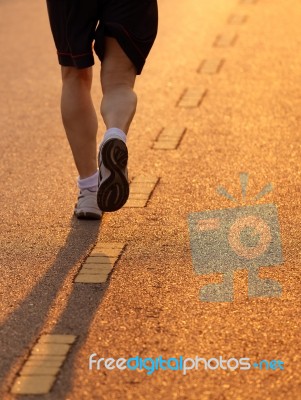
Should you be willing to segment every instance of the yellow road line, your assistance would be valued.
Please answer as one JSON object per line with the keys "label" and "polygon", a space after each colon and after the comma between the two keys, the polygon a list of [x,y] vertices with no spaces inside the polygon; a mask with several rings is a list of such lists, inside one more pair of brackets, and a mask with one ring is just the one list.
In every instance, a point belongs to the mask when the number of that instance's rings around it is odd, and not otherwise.
{"label": "yellow road line", "polygon": [[76,336],[70,335],[42,335],[33,348],[29,357],[26,361],[14,382],[11,393],[16,394],[22,394],[26,395],[33,394],[45,394],[49,393],[64,362],[70,349],[76,338]]}

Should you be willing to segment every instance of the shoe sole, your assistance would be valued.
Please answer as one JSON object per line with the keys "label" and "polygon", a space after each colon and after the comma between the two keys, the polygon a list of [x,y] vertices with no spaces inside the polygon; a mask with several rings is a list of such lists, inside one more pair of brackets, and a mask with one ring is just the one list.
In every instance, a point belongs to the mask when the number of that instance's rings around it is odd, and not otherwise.
{"label": "shoe sole", "polygon": [[87,220],[100,220],[101,218],[101,216],[97,214],[90,212],[85,212],[81,211],[83,212],[74,212],[74,215],[78,218],[76,219]]}
{"label": "shoe sole", "polygon": [[122,140],[116,139],[109,139],[103,146],[101,152],[102,161],[104,165],[110,172],[110,176],[100,184],[97,195],[97,202],[100,209],[105,212],[111,212],[116,211],[122,207],[126,202],[129,196],[129,184],[126,176],[123,171],[126,169],[128,158],[128,153],[126,145]]}

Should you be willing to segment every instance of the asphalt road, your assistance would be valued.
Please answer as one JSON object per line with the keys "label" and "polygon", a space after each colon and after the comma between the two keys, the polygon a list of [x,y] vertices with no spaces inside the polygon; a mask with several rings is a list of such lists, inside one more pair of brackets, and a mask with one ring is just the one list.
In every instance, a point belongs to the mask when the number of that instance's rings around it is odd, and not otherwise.
{"label": "asphalt road", "polygon": [[[77,195],[76,180],[77,175],[60,119],[60,72],[50,31],[44,2],[36,0],[0,0],[1,83],[0,88],[0,163],[1,201],[0,214],[1,272],[0,357],[1,399],[147,399],[211,400],[268,399],[301,399],[300,360],[300,297],[301,199],[300,195],[301,125],[301,4],[293,0],[223,1],[188,0],[176,3],[169,0],[159,0],[160,20],[159,34],[142,76],[137,79],[138,109],[128,140],[130,178],[146,174],[159,179],[145,207],[123,209],[113,214],[105,214],[101,222],[77,221],[72,214]],[[269,213],[263,214],[272,233],[270,252],[262,265],[256,264],[261,278],[275,279],[281,291],[273,298],[273,286],[261,286],[261,297],[257,297],[261,283],[243,266],[246,258],[237,256],[242,263],[240,270],[229,255],[223,219],[237,207],[260,206],[258,216],[266,203],[277,209],[278,222]],[[45,334],[75,335],[76,339],[49,393],[32,396],[11,394],[12,388],[38,339]],[[250,358],[252,369],[189,370],[185,376],[181,371],[159,370],[148,376],[145,371],[88,370],[89,356],[93,353],[106,358],[155,357],[214,358]],[[95,243],[118,242],[125,246],[106,284],[74,284],[74,279]],[[194,236],[189,229],[188,216],[197,212],[199,220],[213,210],[220,210],[221,224],[212,242],[196,243],[198,250],[189,245]],[[169,129],[180,137],[175,149],[156,149],[160,132]],[[252,366],[261,360],[282,360],[285,369],[261,369]],[[220,283],[224,278],[225,288],[211,291],[211,302],[200,297],[208,284]],[[101,94],[98,78],[100,65],[95,66],[93,97],[98,108]],[[241,172],[250,174],[245,198],[241,192]],[[274,190],[255,202],[254,197],[270,182]],[[237,201],[233,202],[215,190],[222,185]],[[194,263],[194,258],[205,256],[207,261],[203,266]],[[105,129],[100,120],[99,141]],[[256,246],[252,239],[248,247]]]}

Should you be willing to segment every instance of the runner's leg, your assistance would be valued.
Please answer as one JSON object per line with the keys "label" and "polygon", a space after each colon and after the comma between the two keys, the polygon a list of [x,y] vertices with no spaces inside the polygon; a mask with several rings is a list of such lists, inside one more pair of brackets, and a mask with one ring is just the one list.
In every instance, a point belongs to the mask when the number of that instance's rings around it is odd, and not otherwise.
{"label": "runner's leg", "polygon": [[115,38],[109,37],[105,37],[105,45],[104,56],[101,67],[101,82],[103,93],[103,98],[101,104],[101,114],[107,128],[120,128],[124,133],[128,133],[130,125],[136,111],[137,97],[133,89],[136,76],[136,69],[131,61],[124,52]]}
{"label": "runner's leg", "polygon": [[81,179],[89,177],[97,172],[97,147],[96,138],[98,125],[97,116],[93,105],[91,96],[92,72],[92,67],[79,69],[74,67],[66,67],[62,66],[62,87],[61,108],[63,123],[67,136],[79,174]]}

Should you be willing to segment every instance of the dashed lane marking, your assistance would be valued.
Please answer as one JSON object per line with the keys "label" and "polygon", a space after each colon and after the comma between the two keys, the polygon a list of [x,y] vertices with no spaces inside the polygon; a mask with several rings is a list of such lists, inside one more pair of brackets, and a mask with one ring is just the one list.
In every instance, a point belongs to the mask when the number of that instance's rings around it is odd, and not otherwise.
{"label": "dashed lane marking", "polygon": [[137,200],[133,198],[130,198],[124,207],[127,208],[143,208],[145,207],[148,200],[147,196],[146,198]]}
{"label": "dashed lane marking", "polygon": [[24,366],[21,372],[20,373],[21,376],[41,375],[52,376],[57,374],[58,372],[58,368],[55,366],[45,366],[41,365],[41,366],[30,365],[28,366]]}
{"label": "dashed lane marking", "polygon": [[144,175],[138,176],[133,178],[130,185],[130,193],[129,198],[127,202],[124,206],[124,208],[142,208],[146,206],[154,191],[156,186],[158,183],[160,178],[150,175]]}
{"label": "dashed lane marking", "polygon": [[109,274],[108,273],[102,274],[88,274],[83,273],[79,274],[75,281],[77,283],[83,283],[96,284],[105,283],[107,280]]}
{"label": "dashed lane marking", "polygon": [[130,197],[132,193],[139,194],[143,194],[147,195],[145,196],[146,198],[153,188],[155,184],[151,183],[135,182],[130,184]]}
{"label": "dashed lane marking", "polygon": [[117,257],[120,253],[121,249],[103,248],[102,248],[97,245],[96,246],[92,251],[90,254],[90,256],[95,257]]}
{"label": "dashed lane marking", "polygon": [[194,108],[198,107],[201,103],[207,92],[206,89],[201,88],[199,89],[186,89],[183,93],[179,100],[178,105],[178,107],[189,108]]}
{"label": "dashed lane marking", "polygon": [[38,342],[38,343],[43,344],[43,343],[60,344],[73,344],[75,340],[76,337],[72,335],[55,335],[45,334],[41,336]]}
{"label": "dashed lane marking", "polygon": [[199,73],[210,74],[217,74],[221,69],[225,61],[224,59],[206,59],[201,62],[200,67],[199,67],[197,72]]}
{"label": "dashed lane marking", "polygon": [[95,248],[106,249],[117,249],[122,250],[124,246],[124,243],[116,242],[106,242],[102,243],[97,243],[95,247]]}
{"label": "dashed lane marking", "polygon": [[144,202],[145,198],[145,193],[131,193],[131,200],[143,200]]}
{"label": "dashed lane marking", "polygon": [[101,256],[90,256],[86,259],[85,264],[96,264],[94,263],[101,264],[111,264],[113,265],[117,259],[117,257],[109,257],[104,254],[106,253],[98,253],[103,255]]}
{"label": "dashed lane marking", "polygon": [[162,129],[158,137],[154,143],[153,145],[153,149],[158,150],[156,149],[169,150],[173,150],[177,149],[186,131],[186,129],[187,128],[176,125],[172,125],[170,126]]}
{"label": "dashed lane marking", "polygon": [[49,393],[66,358],[71,346],[76,339],[76,336],[70,335],[42,335],[33,348],[29,357],[26,361],[21,370],[16,378],[10,393],[17,394],[29,395],[32,394],[45,394]]}
{"label": "dashed lane marking", "polygon": [[235,34],[230,34],[226,33],[217,36],[215,41],[214,44],[215,47],[229,47],[234,45],[237,40],[238,36]]}
{"label": "dashed lane marking", "polygon": [[80,270],[74,281],[76,283],[90,283],[96,284],[105,283],[115,264],[122,252],[125,245],[124,243],[116,243],[109,242],[105,243],[97,243],[96,245],[88,257],[82,265]]}
{"label": "dashed lane marking", "polygon": [[49,393],[54,383],[56,378],[54,375],[42,376],[23,376],[17,379],[13,387],[11,392],[14,394],[22,394],[26,395],[33,394],[45,394]]}
{"label": "dashed lane marking", "polygon": [[153,149],[158,150],[175,150],[177,146],[177,143],[173,141],[158,141],[160,142],[155,142],[153,146]]}
{"label": "dashed lane marking", "polygon": [[247,21],[248,17],[247,15],[239,15],[233,14],[229,16],[228,22],[229,24],[238,25],[243,24]]}

